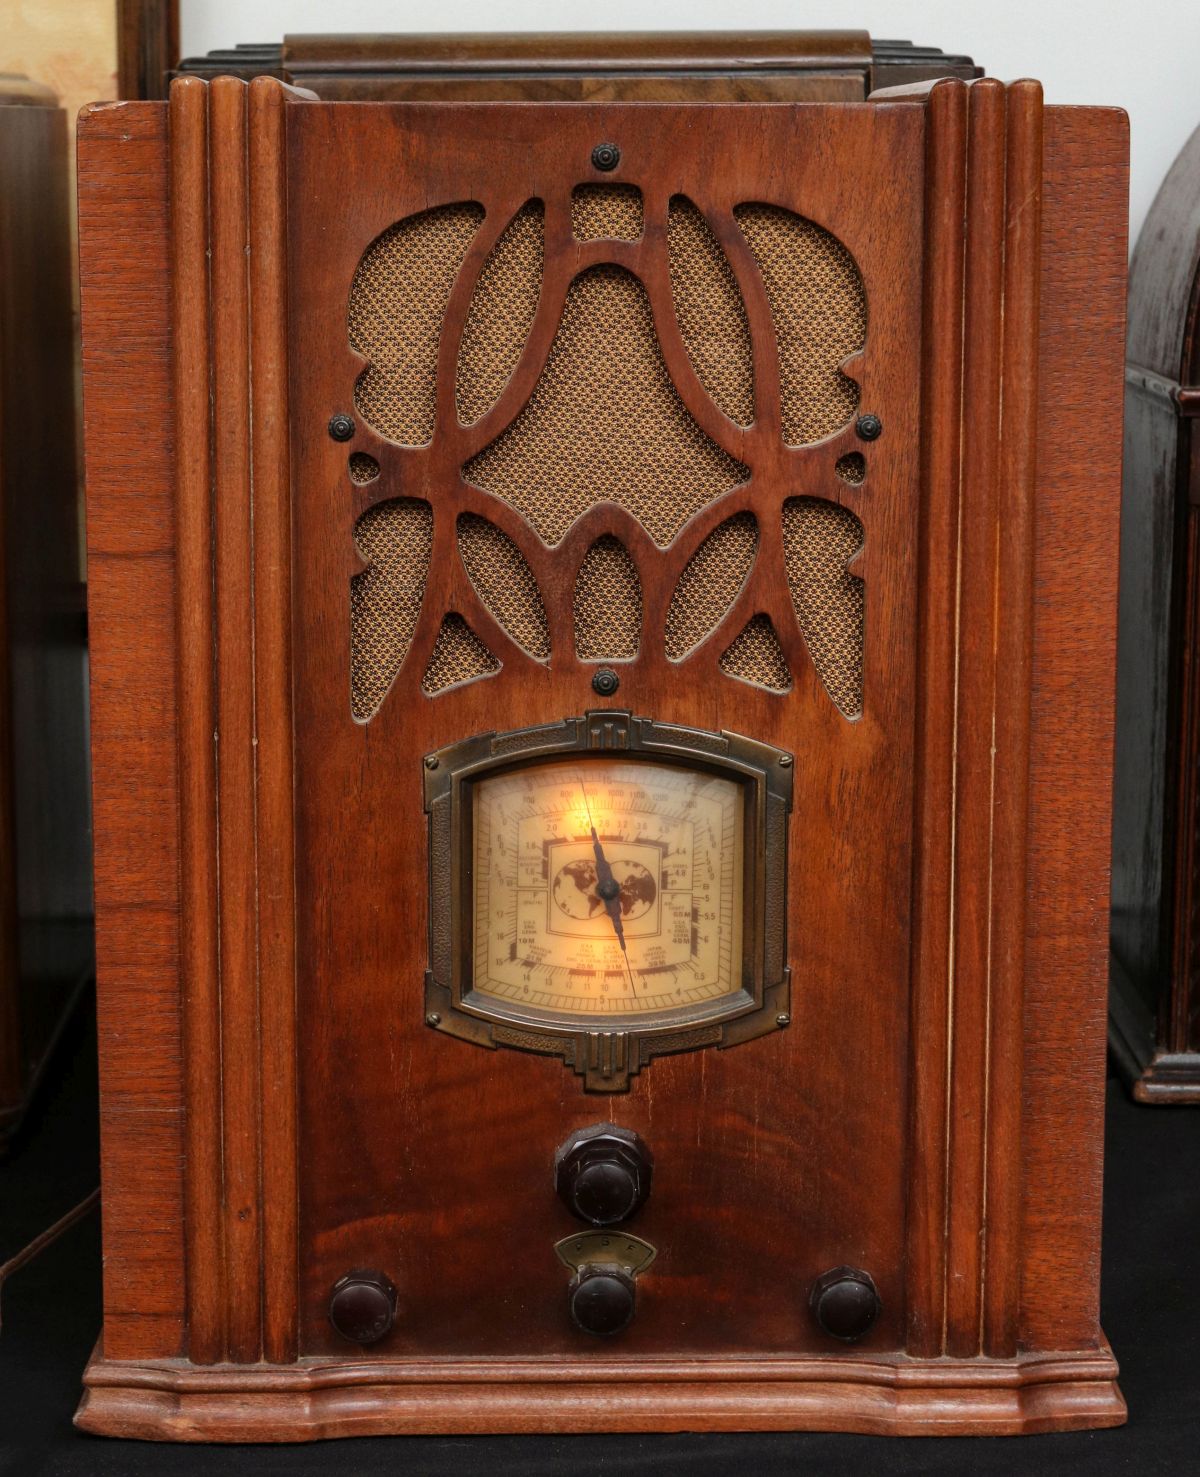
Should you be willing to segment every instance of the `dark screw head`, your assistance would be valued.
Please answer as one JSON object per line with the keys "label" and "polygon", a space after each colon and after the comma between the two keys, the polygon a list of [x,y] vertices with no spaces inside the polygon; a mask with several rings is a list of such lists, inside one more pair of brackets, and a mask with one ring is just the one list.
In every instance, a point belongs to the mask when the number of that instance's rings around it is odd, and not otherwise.
{"label": "dark screw head", "polygon": [[424,764],[427,770],[433,771],[438,768],[440,762],[438,756],[432,754],[425,757]]}
{"label": "dark screw head", "polygon": [[601,143],[594,147],[591,154],[591,161],[594,168],[603,172],[609,172],[616,168],[620,160],[620,149],[614,143]]}
{"label": "dark screw head", "polygon": [[859,1268],[840,1266],[823,1273],[813,1284],[810,1296],[810,1307],[818,1323],[827,1334],[845,1342],[855,1342],[865,1336],[877,1319],[881,1310],[879,1295],[869,1274]]}
{"label": "dark screw head", "polygon": [[608,668],[599,668],[592,677],[592,686],[597,695],[607,697],[616,693],[621,683],[617,673]]}
{"label": "dark screw head", "polygon": [[580,1267],[568,1290],[568,1307],[573,1322],[582,1331],[599,1336],[610,1336],[620,1332],[631,1322],[635,1311],[635,1290],[633,1278],[622,1267],[606,1264],[586,1264]]}
{"label": "dark screw head", "polygon": [[353,419],[350,415],[343,413],[338,413],[332,416],[328,424],[328,432],[332,439],[339,442],[349,441],[355,435],[355,424]]}
{"label": "dark screw head", "polygon": [[883,428],[881,419],[873,414],[865,414],[858,418],[856,424],[856,431],[860,439],[867,441],[874,441],[881,435]]}
{"label": "dark screw head", "polygon": [[350,1341],[362,1345],[374,1343],[385,1337],[392,1327],[395,1319],[397,1297],[396,1288],[385,1274],[371,1270],[356,1270],[348,1273],[338,1280],[330,1293],[329,1318],[337,1332]]}

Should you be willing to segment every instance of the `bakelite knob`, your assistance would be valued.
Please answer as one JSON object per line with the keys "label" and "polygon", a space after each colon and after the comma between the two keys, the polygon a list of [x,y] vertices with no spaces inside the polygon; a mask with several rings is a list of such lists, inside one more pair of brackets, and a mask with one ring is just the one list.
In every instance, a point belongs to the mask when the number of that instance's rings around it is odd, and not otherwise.
{"label": "bakelite knob", "polygon": [[362,1345],[378,1342],[391,1330],[395,1320],[397,1301],[397,1289],[386,1275],[373,1270],[354,1270],[346,1274],[335,1283],[330,1296],[329,1318],[336,1331],[350,1341]]}
{"label": "bakelite knob", "polygon": [[810,1306],[819,1325],[830,1336],[846,1342],[854,1342],[864,1337],[878,1318],[882,1305],[873,1281],[867,1272],[857,1268],[842,1266],[827,1271],[816,1279],[810,1292]]}
{"label": "bakelite knob", "polygon": [[577,1327],[587,1333],[599,1336],[611,1336],[626,1328],[634,1316],[636,1295],[633,1276],[620,1266],[605,1264],[585,1264],[579,1268],[568,1289],[568,1302],[571,1318]]}
{"label": "bakelite knob", "polygon": [[557,1192],[574,1215],[590,1224],[603,1227],[613,1225],[631,1217],[645,1201],[650,1191],[653,1160],[649,1150],[636,1132],[605,1123],[577,1131],[557,1151],[555,1159],[555,1181]]}

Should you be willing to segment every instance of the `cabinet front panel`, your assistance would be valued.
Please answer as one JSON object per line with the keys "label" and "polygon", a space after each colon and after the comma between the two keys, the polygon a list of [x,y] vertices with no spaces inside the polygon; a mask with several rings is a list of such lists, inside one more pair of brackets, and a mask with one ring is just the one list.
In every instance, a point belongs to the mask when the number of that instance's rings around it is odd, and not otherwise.
{"label": "cabinet front panel", "polygon": [[[409,105],[288,108],[289,334],[293,465],[302,1353],[348,1352],[327,1318],[330,1289],[349,1269],[379,1269],[397,1286],[397,1321],[374,1351],[385,1356],[781,1353],[835,1348],[807,1307],[812,1280],[841,1264],[869,1271],[883,1307],[862,1348],[902,1346],[921,322],[923,111],[918,105],[521,107]],[[634,994],[652,969],[707,969],[691,1026],[646,1037],[563,1031],[548,1046],[472,1012],[463,961],[464,896],[489,853],[459,829],[441,855],[430,787],[466,740],[572,722],[591,735],[607,709],[618,746],[650,723],[710,735],[715,764],[733,733],[772,753],[790,773],[790,813],[779,836],[752,826],[711,845],[711,865],[736,851],[736,883],[687,894],[699,940],[689,944],[683,882],[661,857],[686,845],[697,869],[709,855],[678,818],[690,801],[686,774],[657,819],[616,824],[625,793],[611,777],[596,815],[518,833],[545,853],[546,896],[500,972],[510,1007],[557,948],[583,999],[603,1000],[607,975],[626,967]],[[555,1152],[574,1131],[604,1122],[636,1132],[653,1156],[653,1187],[626,1228],[658,1253],[636,1280],[637,1316],[615,1339],[593,1339],[571,1323],[557,1243],[583,1228],[555,1189]],[[758,802],[717,777],[705,791],[716,829]],[[738,968],[748,993],[741,1029],[704,1014],[731,1000]],[[773,876],[786,879],[786,907],[767,906]],[[518,767],[520,739],[486,749]],[[505,948],[504,900],[490,936]],[[787,968],[769,979],[772,946]]]}

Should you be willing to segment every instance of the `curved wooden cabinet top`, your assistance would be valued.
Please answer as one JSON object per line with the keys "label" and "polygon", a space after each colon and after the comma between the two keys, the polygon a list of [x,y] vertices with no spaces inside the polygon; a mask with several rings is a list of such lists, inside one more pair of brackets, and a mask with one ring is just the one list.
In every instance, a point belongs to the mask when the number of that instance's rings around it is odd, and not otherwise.
{"label": "curved wooden cabinet top", "polygon": [[1200,269],[1200,127],[1190,137],[1163,181],[1144,223],[1131,263],[1128,305],[1129,327],[1128,364],[1174,379],[1183,379],[1193,359],[1197,307],[1197,274]]}

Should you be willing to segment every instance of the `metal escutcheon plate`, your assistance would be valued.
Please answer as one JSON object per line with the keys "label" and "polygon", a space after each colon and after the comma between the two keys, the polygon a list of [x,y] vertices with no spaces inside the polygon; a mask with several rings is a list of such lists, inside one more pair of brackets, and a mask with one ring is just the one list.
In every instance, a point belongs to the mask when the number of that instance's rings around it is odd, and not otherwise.
{"label": "metal escutcheon plate", "polygon": [[555,1244],[554,1251],[562,1263],[574,1272],[586,1263],[615,1264],[626,1268],[635,1275],[647,1269],[657,1256],[656,1248],[637,1237],[624,1233],[598,1230],[579,1233],[566,1238]]}

